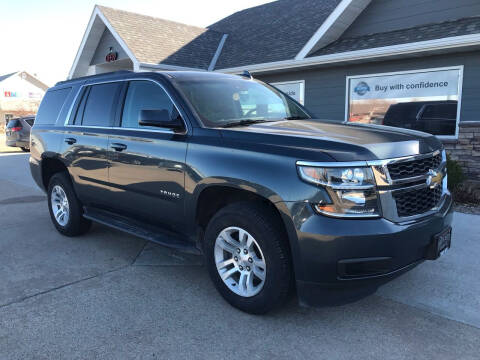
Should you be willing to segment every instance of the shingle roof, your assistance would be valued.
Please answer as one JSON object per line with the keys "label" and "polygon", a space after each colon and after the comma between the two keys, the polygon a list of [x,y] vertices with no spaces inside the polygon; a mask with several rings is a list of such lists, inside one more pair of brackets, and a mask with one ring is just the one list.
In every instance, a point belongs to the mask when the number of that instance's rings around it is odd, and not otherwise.
{"label": "shingle roof", "polygon": [[282,60],[293,59],[342,0],[279,0],[235,13],[208,27],[212,30],[229,35],[216,65],[217,69],[269,62]]}
{"label": "shingle roof", "polygon": [[480,17],[471,17],[457,20],[438,23],[433,23],[405,29],[356,37],[340,39],[325,47],[309,55],[310,57],[352,51],[381,47],[410,43],[464,35],[467,35],[480,33]]}
{"label": "shingle roof", "polygon": [[223,34],[207,29],[166,20],[101,6],[97,6],[140,62],[155,64],[163,63],[173,65],[207,69]]}
{"label": "shingle roof", "polygon": [[1,75],[0,78],[0,82],[7,79],[8,78],[12,76],[18,72],[12,72],[14,73],[10,73],[5,75]]}

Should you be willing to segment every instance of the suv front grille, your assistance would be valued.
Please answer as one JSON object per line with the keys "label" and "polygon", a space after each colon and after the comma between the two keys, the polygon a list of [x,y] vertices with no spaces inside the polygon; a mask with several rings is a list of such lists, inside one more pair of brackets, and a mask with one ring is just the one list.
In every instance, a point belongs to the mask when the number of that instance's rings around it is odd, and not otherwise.
{"label": "suv front grille", "polygon": [[396,202],[398,216],[403,217],[418,215],[426,212],[434,208],[440,202],[443,192],[441,186],[432,189],[428,187],[412,190],[398,191],[394,192],[393,196]]}
{"label": "suv front grille", "polygon": [[430,169],[438,169],[442,161],[442,154],[437,154],[437,155],[430,157],[422,159],[408,161],[390,164],[388,165],[388,169],[390,176],[392,180],[396,180],[419,176],[427,174]]}

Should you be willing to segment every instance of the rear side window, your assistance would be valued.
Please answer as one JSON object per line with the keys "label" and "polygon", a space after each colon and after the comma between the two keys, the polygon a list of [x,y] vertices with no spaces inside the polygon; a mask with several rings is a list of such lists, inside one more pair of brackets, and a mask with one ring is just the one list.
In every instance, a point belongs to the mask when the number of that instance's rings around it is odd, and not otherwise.
{"label": "rear side window", "polygon": [[34,120],[36,119],[32,118],[30,119],[25,119],[25,121],[28,125],[33,126],[34,124]]}
{"label": "rear side window", "polygon": [[118,96],[122,83],[119,82],[100,84],[91,86],[88,95],[83,113],[83,118],[82,125],[87,126],[109,126],[112,124],[115,107]]}
{"label": "rear side window", "polygon": [[457,104],[434,104],[430,105],[427,105],[422,115],[422,119],[445,119],[456,120],[457,114]]}
{"label": "rear side window", "polygon": [[65,101],[71,90],[71,88],[62,88],[64,89],[53,90],[49,90],[45,95],[38,110],[36,118],[36,124],[44,125],[47,124],[55,124],[61,110],[65,102]]}
{"label": "rear side window", "polygon": [[22,125],[20,121],[21,120],[15,119],[13,119],[9,121],[7,127],[9,129],[15,127],[22,127]]}
{"label": "rear side window", "polygon": [[167,110],[171,117],[174,108],[173,104],[166,92],[158,85],[150,81],[131,81],[129,85],[126,97],[123,111],[121,127],[126,128],[139,128],[139,115],[141,110]]}

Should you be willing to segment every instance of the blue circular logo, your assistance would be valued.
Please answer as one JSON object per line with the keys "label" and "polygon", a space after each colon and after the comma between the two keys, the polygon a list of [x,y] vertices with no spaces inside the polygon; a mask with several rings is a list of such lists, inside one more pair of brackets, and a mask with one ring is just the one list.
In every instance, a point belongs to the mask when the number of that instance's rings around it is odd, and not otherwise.
{"label": "blue circular logo", "polygon": [[363,82],[358,83],[356,87],[354,88],[354,92],[361,96],[365,95],[366,93],[370,91],[370,89],[369,85],[365,82],[361,81]]}

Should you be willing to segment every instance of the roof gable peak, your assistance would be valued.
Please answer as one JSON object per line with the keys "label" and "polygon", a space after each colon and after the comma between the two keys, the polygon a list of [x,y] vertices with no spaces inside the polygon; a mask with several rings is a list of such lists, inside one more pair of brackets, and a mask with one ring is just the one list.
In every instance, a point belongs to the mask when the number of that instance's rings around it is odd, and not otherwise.
{"label": "roof gable peak", "polygon": [[312,53],[320,49],[337,40],[348,28],[369,4],[370,4],[371,0],[342,0],[309,40],[295,57],[295,60],[299,60],[303,59]]}

